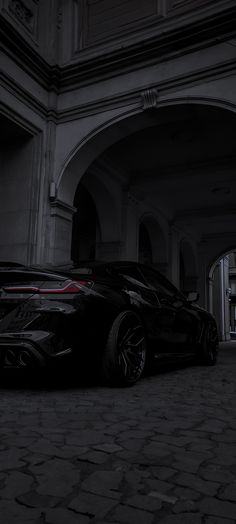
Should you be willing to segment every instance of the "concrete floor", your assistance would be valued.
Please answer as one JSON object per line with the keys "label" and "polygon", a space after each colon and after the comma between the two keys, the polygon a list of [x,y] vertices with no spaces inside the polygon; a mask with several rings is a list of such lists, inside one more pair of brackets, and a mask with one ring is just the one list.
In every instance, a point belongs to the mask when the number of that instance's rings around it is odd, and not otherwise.
{"label": "concrete floor", "polygon": [[0,522],[6,524],[46,523],[51,524],[99,524],[103,523],[152,524],[233,524],[236,520],[236,341],[221,345],[218,363],[215,367],[190,366],[157,373],[153,376],[144,378],[134,387],[126,389],[113,389],[83,384],[74,387],[41,385],[7,382],[1,385],[0,427]]}

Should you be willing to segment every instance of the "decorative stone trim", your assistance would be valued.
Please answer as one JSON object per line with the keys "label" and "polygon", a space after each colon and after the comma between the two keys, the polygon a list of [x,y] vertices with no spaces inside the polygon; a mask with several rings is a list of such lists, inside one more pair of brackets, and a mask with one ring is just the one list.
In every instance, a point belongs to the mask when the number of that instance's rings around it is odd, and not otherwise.
{"label": "decorative stone trim", "polygon": [[169,0],[169,5],[167,0],[168,9],[169,11],[174,10],[181,9],[188,10],[196,8],[206,7],[206,6],[211,4],[215,4],[215,0]]}
{"label": "decorative stone trim", "polygon": [[34,21],[34,15],[33,13],[26,5],[22,0],[10,0],[8,5],[9,11],[13,14],[15,18],[25,26],[32,32],[33,31]]}
{"label": "decorative stone trim", "polygon": [[51,216],[54,217],[58,217],[68,221],[71,222],[74,213],[76,212],[76,208],[58,199],[53,200],[55,201],[51,201]]}
{"label": "decorative stone trim", "polygon": [[158,105],[158,90],[154,88],[155,89],[148,89],[142,92],[141,94],[143,106],[143,110],[145,110],[156,109]]}
{"label": "decorative stone trim", "polygon": [[163,16],[163,6],[167,0],[145,0],[145,2],[135,2],[131,3],[119,0],[104,0],[101,2],[88,0],[74,0],[73,4],[73,30],[74,38],[73,55],[81,51],[95,45],[110,46],[114,40],[122,38],[129,41],[132,34],[139,31],[143,31],[146,27],[155,26]]}
{"label": "decorative stone trim", "polygon": [[[195,9],[186,19],[184,10],[183,23],[179,24],[178,16],[174,22],[172,16],[162,16],[162,22],[159,28],[155,27],[148,38],[143,39],[143,33],[137,33],[138,39],[130,39],[125,46],[114,43],[114,48],[109,47],[108,51],[104,55],[104,49],[97,48],[95,53],[92,47],[87,54],[84,50],[79,56],[77,60],[62,66],[51,65],[35,50],[35,46],[29,46],[21,35],[19,31],[15,31],[14,24],[9,22],[9,16],[17,23],[22,25],[37,44],[37,32],[39,3],[35,0],[13,0],[5,0],[8,9],[4,8],[0,9],[0,26],[1,40],[6,48],[11,44],[11,52],[18,63],[23,63],[25,71],[45,88],[60,89],[60,92],[64,92],[99,81],[103,77],[107,76],[111,77],[113,73],[128,67],[129,71],[135,70],[140,63],[153,64],[164,62],[172,57],[179,56],[192,48],[196,51],[199,47],[201,50],[204,42],[217,37],[218,42],[223,41],[231,35],[235,35],[235,26],[236,6],[234,0],[218,0],[217,3],[207,2],[207,15],[203,20],[201,9]],[[21,7],[22,11],[21,19],[16,17],[17,6],[25,6],[30,12],[26,11]],[[220,67],[232,67],[230,63]]]}

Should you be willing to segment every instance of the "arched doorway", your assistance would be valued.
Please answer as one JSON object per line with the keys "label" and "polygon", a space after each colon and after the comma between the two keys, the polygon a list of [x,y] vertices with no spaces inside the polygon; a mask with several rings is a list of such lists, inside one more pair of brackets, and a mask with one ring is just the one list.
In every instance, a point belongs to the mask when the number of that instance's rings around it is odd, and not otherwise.
{"label": "arched doorway", "polygon": [[[171,264],[177,268],[170,271],[173,282],[178,285],[179,277],[183,291],[196,290],[196,282],[199,275],[198,287],[200,291],[201,305],[207,306],[207,267],[212,240],[219,245],[218,235],[236,235],[236,229],[232,217],[235,213],[234,197],[236,189],[236,181],[234,175],[234,155],[236,135],[235,114],[225,109],[205,104],[180,102],[160,107],[151,112],[138,109],[135,114],[121,115],[108,122],[107,126],[83,140],[60,177],[57,194],[58,201],[64,201],[68,205],[73,205],[75,191],[81,178],[92,196],[96,208],[101,231],[101,240],[97,255],[101,253],[103,259],[122,258],[138,260],[144,257],[164,273]],[[156,223],[141,219],[143,225],[140,230],[140,218],[144,215],[161,216],[165,232],[165,257],[159,257],[161,242],[155,243],[161,237],[152,233],[158,230]],[[90,172],[96,172],[96,192],[92,191]],[[179,239],[191,239],[190,243],[183,241],[179,250]],[[105,165],[105,171],[97,170],[97,164]],[[99,197],[101,187],[103,196]]]}
{"label": "arched doorway", "polygon": [[[227,153],[232,153],[234,145],[235,114],[222,104],[198,99],[188,97],[177,102],[167,101],[159,104],[155,112],[144,111],[140,108],[122,112],[99,126],[91,132],[78,143],[68,155],[58,177],[57,188],[58,198],[72,205],[76,188],[80,179],[87,171],[90,166],[107,151],[116,160],[123,171],[123,167],[132,169],[128,184],[140,186],[140,174],[144,175],[147,183],[154,174],[166,178],[165,168],[176,168],[175,177],[178,186],[178,175],[182,172],[186,173],[186,168],[190,167],[189,161],[195,160],[195,173],[200,166],[202,175],[205,176],[203,160],[208,164],[215,160],[215,152],[221,153],[224,160],[223,149],[227,149]],[[232,155],[227,161],[233,163]],[[217,187],[213,193],[219,195]],[[160,169],[160,173],[157,172],[157,165]],[[191,208],[191,203],[189,198],[188,203]],[[152,153],[154,147],[156,155]],[[209,195],[205,195],[206,202]],[[225,139],[222,144],[222,135]],[[198,192],[201,188],[198,183]],[[215,172],[215,180],[218,174]]]}

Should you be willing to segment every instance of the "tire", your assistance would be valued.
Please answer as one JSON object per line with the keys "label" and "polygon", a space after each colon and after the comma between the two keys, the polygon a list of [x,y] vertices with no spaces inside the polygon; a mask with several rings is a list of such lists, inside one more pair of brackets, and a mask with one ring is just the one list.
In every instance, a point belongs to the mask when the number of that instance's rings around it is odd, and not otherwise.
{"label": "tire", "polygon": [[214,322],[209,322],[206,326],[205,328],[201,350],[201,363],[205,365],[211,366],[216,364],[217,359],[218,347],[218,337],[217,328]]}
{"label": "tire", "polygon": [[106,384],[117,386],[128,386],[132,385],[138,381],[142,374],[145,366],[146,356],[146,339],[143,324],[137,314],[132,311],[123,311],[117,316],[112,325],[107,340],[102,361],[102,378]]}

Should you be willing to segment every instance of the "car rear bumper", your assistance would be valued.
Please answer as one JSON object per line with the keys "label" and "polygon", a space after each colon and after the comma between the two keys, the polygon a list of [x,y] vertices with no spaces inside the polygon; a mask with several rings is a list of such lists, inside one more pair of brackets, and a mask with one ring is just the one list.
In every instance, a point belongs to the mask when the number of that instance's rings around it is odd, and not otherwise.
{"label": "car rear bumper", "polygon": [[71,355],[72,351],[70,347],[63,348],[63,350],[57,351],[52,351],[52,346],[51,341],[52,337],[51,333],[40,331],[35,332],[25,332],[0,334],[0,366],[2,369],[21,368],[27,369],[28,368],[40,368],[53,365],[66,358]]}

